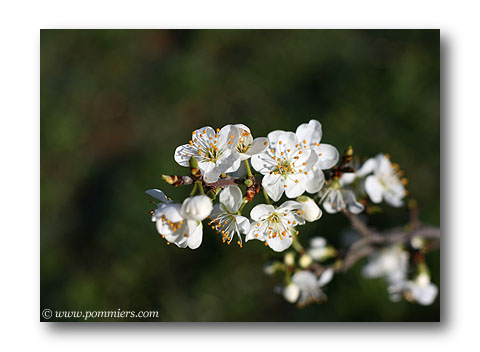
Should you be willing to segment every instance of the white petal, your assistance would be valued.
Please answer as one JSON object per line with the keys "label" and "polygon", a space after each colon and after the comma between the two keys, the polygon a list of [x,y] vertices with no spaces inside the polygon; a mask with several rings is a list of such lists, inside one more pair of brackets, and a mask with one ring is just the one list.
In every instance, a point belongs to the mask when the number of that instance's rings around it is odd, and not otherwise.
{"label": "white petal", "polygon": [[320,122],[312,119],[308,124],[306,123],[299,125],[296,131],[296,134],[298,137],[298,139],[302,144],[305,139],[307,145],[310,145],[314,143],[319,143],[321,139],[322,135],[322,128]]}
{"label": "white petal", "polygon": [[[229,176],[236,177],[243,177],[247,176],[247,172],[246,167],[244,162],[240,162],[240,167],[235,171],[231,173],[228,173]],[[241,152],[240,154],[240,158],[242,156]],[[243,161],[241,158],[238,160]]]}
{"label": "white petal", "polygon": [[177,147],[174,154],[174,158],[177,163],[182,166],[187,167],[189,166],[189,162],[192,156],[196,156],[198,152],[196,148],[187,144]]}
{"label": "white petal", "polygon": [[310,240],[310,247],[315,248],[322,248],[326,246],[326,242],[327,243],[325,238],[318,236],[319,237],[315,237]]}
{"label": "white petal", "polygon": [[404,195],[404,192],[400,197],[397,195],[390,192],[386,192],[388,193],[384,193],[383,197],[384,195],[385,202],[394,207],[399,207],[403,206],[403,201],[402,199]]}
{"label": "white petal", "polygon": [[379,181],[377,177],[373,175],[371,175],[366,178],[365,183],[365,190],[373,203],[379,203],[383,200],[382,199],[383,188]]}
{"label": "white petal", "polygon": [[[277,148],[284,151],[286,149],[295,149],[295,147],[298,143],[298,139],[295,133],[287,131],[278,134],[274,137],[278,138],[278,143],[275,148]],[[281,146],[280,148],[280,142],[282,141]]]}
{"label": "white petal", "polygon": [[322,273],[318,281],[318,285],[321,287],[325,285],[330,282],[333,277],[334,273],[334,272],[333,268],[328,268]]}
{"label": "white petal", "polygon": [[[258,231],[259,227],[257,222],[252,222],[250,225],[250,230],[246,236],[245,239],[247,242],[250,240],[256,239],[261,241],[265,241],[265,237],[264,233]],[[258,236],[255,236],[255,234],[258,234]]]}
{"label": "white petal", "polygon": [[340,187],[341,186],[349,185],[353,183],[357,176],[357,174],[353,172],[349,173],[343,173],[339,180]]}
{"label": "white petal", "polygon": [[149,195],[163,203],[169,203],[171,202],[164,193],[163,191],[156,189],[151,189],[144,192]]}
{"label": "white petal", "polygon": [[275,209],[273,205],[263,204],[258,204],[252,209],[250,213],[250,217],[255,221],[263,220],[274,212]]}
{"label": "white petal", "polygon": [[291,237],[287,236],[281,236],[282,238],[281,240],[279,235],[275,236],[277,237],[268,238],[266,239],[268,246],[272,249],[277,252],[281,252],[285,250],[290,247],[293,241]]}
{"label": "white petal", "polygon": [[203,174],[203,178],[206,184],[207,183],[215,183],[220,178],[220,174],[222,173],[219,169],[215,168],[213,168],[208,172],[204,174],[202,173]]}
{"label": "white petal", "polygon": [[233,125],[226,125],[220,130],[219,134],[218,143],[217,145],[219,149],[226,148],[231,149],[236,148],[237,144],[238,145],[240,133],[239,129]]}
{"label": "white petal", "polygon": [[170,226],[165,222],[160,220],[161,221],[156,221],[156,228],[159,234],[164,235],[168,235],[173,233],[173,232]]}
{"label": "white petal", "polygon": [[199,138],[207,142],[209,141],[209,137],[215,137],[215,131],[212,127],[208,126],[204,126],[204,127],[198,129],[193,132],[192,133],[192,139],[193,141],[196,137],[197,139]]}
{"label": "white petal", "polygon": [[412,285],[411,288],[411,292],[416,302],[422,305],[429,305],[433,303],[438,293],[438,289],[435,285],[430,283],[426,286]]}
{"label": "white petal", "polygon": [[307,221],[309,222],[313,222],[317,220],[322,216],[322,212],[321,210],[314,200],[308,197],[304,197],[306,198],[300,202],[301,206],[302,206],[301,210],[302,210],[301,216]]}
{"label": "white petal", "polygon": [[290,201],[286,201],[280,205],[277,209],[277,213],[292,212],[299,210],[303,207],[302,206],[299,202],[288,200]]}
{"label": "white petal", "polygon": [[273,159],[268,155],[265,153],[261,153],[263,154],[257,154],[251,157],[251,163],[254,169],[264,175],[268,174],[269,172],[273,170],[273,162],[272,164]]}
{"label": "white petal", "polygon": [[343,190],[343,196],[344,200],[347,205],[348,209],[349,212],[353,214],[357,214],[361,213],[364,209],[364,205],[359,202],[356,199],[355,193],[351,190]]}
{"label": "white petal", "polygon": [[299,182],[295,182],[296,177],[294,176],[292,177],[288,177],[285,183],[286,187],[285,188],[285,193],[288,198],[295,198],[301,195],[305,192],[306,184],[306,182],[301,182],[297,180]]}
{"label": "white petal", "polygon": [[207,218],[210,214],[213,208],[212,202],[211,202],[210,198],[204,195],[200,195],[196,196],[187,198],[183,201],[181,209],[181,213],[183,217],[190,220],[201,221]]}
{"label": "white petal", "polygon": [[156,214],[157,218],[164,216],[168,220],[175,223],[180,221],[184,219],[181,213],[181,205],[176,203],[174,204],[166,204],[162,207],[157,208],[159,214]]}
{"label": "white petal", "polygon": [[375,158],[376,162],[376,166],[375,171],[376,174],[380,174],[384,173],[387,174],[391,174],[392,172],[392,166],[390,160],[383,154],[378,154]]}
{"label": "white petal", "polygon": [[216,219],[221,215],[225,215],[226,213],[220,204],[214,204],[213,209],[210,215],[210,216],[212,219]]}
{"label": "white petal", "polygon": [[267,137],[268,139],[271,147],[275,147],[279,139],[279,136],[284,133],[286,132],[282,130],[276,130],[271,132],[267,135]]}
{"label": "white petal", "polygon": [[187,244],[190,249],[194,249],[198,248],[201,244],[203,235],[203,227],[201,222],[198,222],[189,220],[188,222],[188,226],[190,231],[188,235],[188,237]]}
{"label": "white petal", "polygon": [[327,144],[321,144],[318,146],[311,147],[313,148],[318,157],[317,166],[322,169],[329,169],[336,165],[339,159],[339,154],[338,150],[334,146]]}
{"label": "white petal", "polygon": [[[246,125],[242,124],[235,124],[234,126],[249,133],[251,133],[251,131]],[[241,132],[243,132],[242,130]]]}
{"label": "white petal", "polygon": [[376,164],[376,159],[372,158],[370,158],[358,169],[356,173],[357,177],[363,177],[371,173],[375,170]]}
{"label": "white petal", "polygon": [[317,286],[317,280],[316,276],[312,272],[304,270],[303,270],[296,273],[292,276],[292,282],[298,286],[302,290],[307,290],[313,288]]}
{"label": "white petal", "polygon": [[315,168],[314,168],[308,173],[307,178],[305,186],[307,192],[310,193],[316,193],[320,191],[324,184],[325,180],[324,174],[322,170]]}
{"label": "white petal", "polygon": [[238,186],[228,186],[221,191],[219,198],[220,203],[226,208],[228,212],[232,213],[236,213],[239,209],[242,203],[243,197],[242,192]]}
{"label": "white petal", "polygon": [[268,140],[268,139],[264,137],[261,137],[254,139],[253,143],[249,146],[248,150],[244,153],[251,156],[257,154],[259,154],[263,152],[269,147]]}
{"label": "white petal", "polygon": [[262,181],[262,185],[271,199],[276,202],[280,199],[284,191],[284,187],[285,181],[284,177],[280,175],[270,174],[268,174],[263,177]]}
{"label": "white petal", "polygon": [[222,160],[224,159],[221,160],[222,166],[219,167],[223,169],[223,164],[224,162],[227,167],[224,171],[221,172],[229,173],[237,171],[242,163],[242,159],[241,158],[242,154],[237,152],[236,150],[232,150],[231,154],[228,159]]}
{"label": "white petal", "polygon": [[300,290],[298,286],[294,284],[289,284],[289,285],[285,287],[283,291],[283,295],[286,300],[291,303],[295,303],[297,300],[300,294]]}
{"label": "white petal", "polygon": [[239,229],[240,233],[245,234],[249,233],[250,229],[250,224],[249,219],[243,216],[235,215],[236,222]]}

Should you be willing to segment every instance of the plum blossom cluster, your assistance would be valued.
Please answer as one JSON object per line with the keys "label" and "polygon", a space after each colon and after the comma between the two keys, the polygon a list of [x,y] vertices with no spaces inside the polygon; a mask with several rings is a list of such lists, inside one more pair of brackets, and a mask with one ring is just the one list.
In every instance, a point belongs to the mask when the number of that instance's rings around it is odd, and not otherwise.
{"label": "plum blossom cluster", "polygon": [[[394,302],[400,301],[402,297],[409,301],[415,302],[422,305],[429,305],[433,303],[438,293],[438,289],[436,285],[431,283],[429,270],[423,260],[416,260],[414,273],[408,278],[409,261],[413,259],[408,251],[400,245],[395,244],[371,255],[363,269],[363,275],[367,278],[382,278],[388,283],[388,291],[390,300]],[[415,251],[421,251],[424,247],[424,241],[420,238],[416,237],[411,240],[410,246]]]}
{"label": "plum blossom cluster", "polygon": [[[218,234],[222,242],[229,244],[233,241],[241,247],[258,241],[283,256],[265,267],[265,272],[272,275],[281,273],[284,282],[277,289],[287,301],[302,307],[314,302],[326,301],[326,286],[338,272],[342,272],[346,263],[345,252],[327,244],[325,239],[317,236],[310,240],[308,248],[304,248],[298,239],[304,224],[321,220],[324,211],[329,214],[341,213],[351,216],[369,212],[372,207],[382,202],[394,207],[403,207],[407,181],[398,165],[391,162],[387,154],[379,154],[361,164],[353,157],[353,148],[349,147],[341,157],[337,147],[323,142],[322,124],[315,119],[299,125],[295,131],[274,130],[263,137],[255,137],[245,124],[230,124],[220,128],[206,126],[193,131],[189,140],[175,149],[174,160],[188,170],[187,175],[162,175],[163,180],[174,186],[191,185],[191,193],[179,203],[169,199],[161,189],[150,189],[146,191],[155,207],[149,212],[158,232],[167,242],[181,248],[197,249],[201,246],[205,227]],[[380,249],[372,254],[364,270],[365,278],[381,277],[386,279],[392,301],[402,297],[421,304],[430,304],[434,301],[437,291],[430,279],[425,263],[418,264],[418,275],[408,277],[409,253],[399,245]]]}

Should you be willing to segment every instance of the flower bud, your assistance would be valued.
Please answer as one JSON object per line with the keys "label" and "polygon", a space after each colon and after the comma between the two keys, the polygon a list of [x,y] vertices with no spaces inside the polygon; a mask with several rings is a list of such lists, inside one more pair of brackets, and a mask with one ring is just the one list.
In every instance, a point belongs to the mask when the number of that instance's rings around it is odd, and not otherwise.
{"label": "flower bud", "polygon": [[416,281],[417,285],[422,286],[427,286],[430,282],[430,277],[428,273],[423,272],[418,275],[415,281]]}
{"label": "flower bud", "polygon": [[293,266],[295,262],[294,255],[292,252],[287,252],[284,257],[284,261],[287,266]]}
{"label": "flower bud", "polygon": [[181,210],[185,218],[197,221],[201,221],[208,217],[211,212],[213,207],[210,198],[204,195],[197,195],[199,196],[190,197],[184,200]]}
{"label": "flower bud", "polygon": [[300,290],[298,286],[295,284],[292,283],[285,287],[283,291],[283,295],[286,300],[291,303],[295,303],[297,300],[300,294]]}
{"label": "flower bud", "polygon": [[301,196],[296,199],[301,205],[302,209],[301,215],[306,221],[311,222],[318,220],[322,215],[322,212],[318,205],[316,204],[314,200],[309,197],[305,196]]}
{"label": "flower bud", "polygon": [[311,265],[313,260],[311,259],[313,258],[308,255],[309,254],[305,254],[301,256],[299,260],[299,265],[303,268],[307,268]]}
{"label": "flower bud", "polygon": [[423,248],[424,246],[424,239],[418,236],[416,236],[411,239],[410,243],[413,248],[419,250]]}

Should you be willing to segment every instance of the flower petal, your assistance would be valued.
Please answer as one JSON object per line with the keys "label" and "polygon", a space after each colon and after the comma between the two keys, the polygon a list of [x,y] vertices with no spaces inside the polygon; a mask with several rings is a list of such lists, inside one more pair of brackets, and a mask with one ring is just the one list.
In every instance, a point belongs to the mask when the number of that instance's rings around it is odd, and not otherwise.
{"label": "flower petal", "polygon": [[322,169],[329,169],[336,165],[339,159],[339,153],[337,149],[333,146],[329,144],[319,144],[321,145],[311,147],[316,153],[318,157],[317,166]]}
{"label": "flower petal", "polygon": [[203,231],[203,227],[201,222],[196,223],[198,222],[190,220],[188,222],[189,233],[188,236],[187,244],[190,249],[194,249],[198,248],[201,244],[202,243]]}
{"label": "flower petal", "polygon": [[298,299],[300,294],[300,290],[298,286],[292,283],[290,284],[284,288],[283,292],[283,296],[287,301],[291,303],[295,303]]}
{"label": "flower petal", "polygon": [[263,220],[274,212],[275,209],[273,205],[263,204],[258,204],[252,209],[250,213],[250,217],[255,221]]}
{"label": "flower petal", "polygon": [[190,220],[201,221],[207,218],[210,214],[213,208],[212,201],[208,196],[202,195],[199,195],[187,198],[183,202],[181,208],[181,213],[183,217]]}
{"label": "flower petal", "polygon": [[278,213],[290,212],[294,212],[301,209],[303,207],[302,206],[299,202],[290,200],[288,201],[286,201],[279,206],[276,211]]}
{"label": "flower petal", "polygon": [[320,191],[324,184],[325,180],[324,174],[322,170],[317,168],[318,167],[314,167],[309,173],[307,176],[306,182],[305,184],[305,188],[308,193],[316,193]]}
{"label": "flower petal", "polygon": [[279,139],[279,136],[284,133],[286,132],[282,130],[276,130],[271,132],[267,135],[271,148],[275,147]]}
{"label": "flower petal", "polygon": [[379,203],[383,200],[382,199],[383,188],[379,181],[377,177],[373,175],[371,175],[366,178],[365,183],[365,190],[368,195],[373,203]]}
{"label": "flower petal", "polygon": [[375,169],[377,163],[375,158],[370,158],[357,170],[356,175],[358,177],[363,177],[373,172]]}
{"label": "flower petal", "polygon": [[300,271],[299,271],[292,276],[292,282],[298,286],[301,290],[308,290],[317,286],[317,280],[316,276],[312,272],[304,270]]}
{"label": "flower petal", "polygon": [[322,287],[323,286],[330,282],[332,280],[334,273],[334,272],[333,268],[328,268],[322,273],[318,281],[318,286]]}
{"label": "flower petal", "polygon": [[232,213],[236,213],[239,209],[242,203],[243,197],[242,192],[238,186],[228,186],[221,191],[219,198],[220,203],[225,207],[228,212]]}
{"label": "flower petal", "polygon": [[266,175],[271,171],[272,171],[274,167],[272,166],[274,165],[272,157],[266,154],[267,153],[263,153],[261,154],[257,154],[252,156],[251,159],[251,163],[254,169],[264,175]]}
{"label": "flower petal", "polygon": [[189,166],[189,162],[191,157],[197,155],[198,152],[196,148],[188,144],[184,144],[176,148],[174,155],[174,158],[177,163],[182,166],[187,167]]}
{"label": "flower petal", "polygon": [[250,223],[248,219],[248,218],[238,215],[234,215],[238,228],[240,233],[244,234],[248,234],[250,230]]}
{"label": "flower petal", "polygon": [[293,242],[292,237],[286,236],[275,236],[277,237],[268,238],[266,239],[268,246],[272,249],[277,252],[281,252],[285,250],[291,246],[292,242]]}
{"label": "flower petal", "polygon": [[296,178],[288,177],[286,180],[285,185],[288,187],[285,187],[285,193],[288,198],[295,198],[301,195],[305,192],[306,184],[306,182],[301,182],[297,179]]}
{"label": "flower petal", "polygon": [[343,196],[344,200],[347,205],[348,211],[353,214],[357,214],[361,213],[364,209],[364,205],[357,201],[355,194],[352,190],[343,190]]}
{"label": "flower petal", "polygon": [[416,302],[422,305],[429,305],[433,303],[438,293],[438,289],[436,285],[429,283],[429,284],[425,286],[421,286],[416,284],[410,285],[409,287],[414,298]]}
{"label": "flower petal", "polygon": [[217,145],[219,149],[225,148],[230,149],[236,148],[237,144],[238,145],[240,133],[239,129],[233,125],[226,125],[220,130],[219,134],[218,143]]}
{"label": "flower petal", "polygon": [[311,145],[315,143],[319,143],[321,139],[322,135],[322,128],[320,122],[312,119],[307,123],[302,124],[297,127],[296,134],[298,137],[298,139],[302,144],[305,139],[307,145]]}
{"label": "flower petal", "polygon": [[172,201],[168,199],[164,192],[160,190],[156,189],[151,189],[146,191],[145,192],[145,193],[158,200],[163,203],[171,203]]}
{"label": "flower petal", "polygon": [[269,145],[268,143],[268,139],[264,137],[258,137],[260,138],[255,138],[252,143],[249,147],[245,154],[252,156],[256,154],[259,154],[263,152],[267,149]]}
{"label": "flower petal", "polygon": [[270,174],[268,174],[263,177],[262,181],[262,185],[271,199],[276,202],[280,199],[284,191],[284,187],[285,181],[284,177],[280,175]]}

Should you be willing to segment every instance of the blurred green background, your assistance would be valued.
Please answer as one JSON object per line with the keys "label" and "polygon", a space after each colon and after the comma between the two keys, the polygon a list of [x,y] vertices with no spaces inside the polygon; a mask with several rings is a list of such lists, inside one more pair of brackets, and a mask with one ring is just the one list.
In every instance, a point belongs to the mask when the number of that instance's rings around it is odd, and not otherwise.
{"label": "blurred green background", "polygon": [[[273,291],[279,280],[263,275],[263,267],[267,260],[279,256],[257,240],[242,247],[222,245],[219,235],[207,229],[200,249],[193,251],[166,244],[157,233],[148,213],[151,207],[144,192],[148,188],[161,188],[172,198],[180,200],[188,194],[189,188],[175,189],[161,182],[161,173],[184,174],[188,171],[173,161],[174,148],[189,141],[191,130],[207,125],[217,128],[229,123],[243,123],[251,128],[254,136],[264,136],[273,129],[294,130],[301,123],[316,117],[323,125],[323,142],[333,144],[341,151],[352,144],[358,156],[369,157],[381,152],[390,153],[393,161],[399,163],[409,179],[409,192],[420,204],[422,221],[434,225],[440,224],[440,47],[439,30],[41,30],[41,309],[66,310],[157,310],[161,321],[438,321],[440,317],[440,296],[432,306],[424,307],[406,302],[390,303],[383,280],[365,280],[360,275],[362,262],[346,275],[337,275],[327,289],[328,302],[299,310]],[[337,246],[349,224],[344,215],[326,215],[321,220],[304,226],[300,240],[305,244],[308,238],[321,235]],[[385,207],[383,213],[371,217],[371,224],[383,228],[405,224],[406,210]],[[433,281],[440,286],[440,254],[438,250],[427,257]]]}

